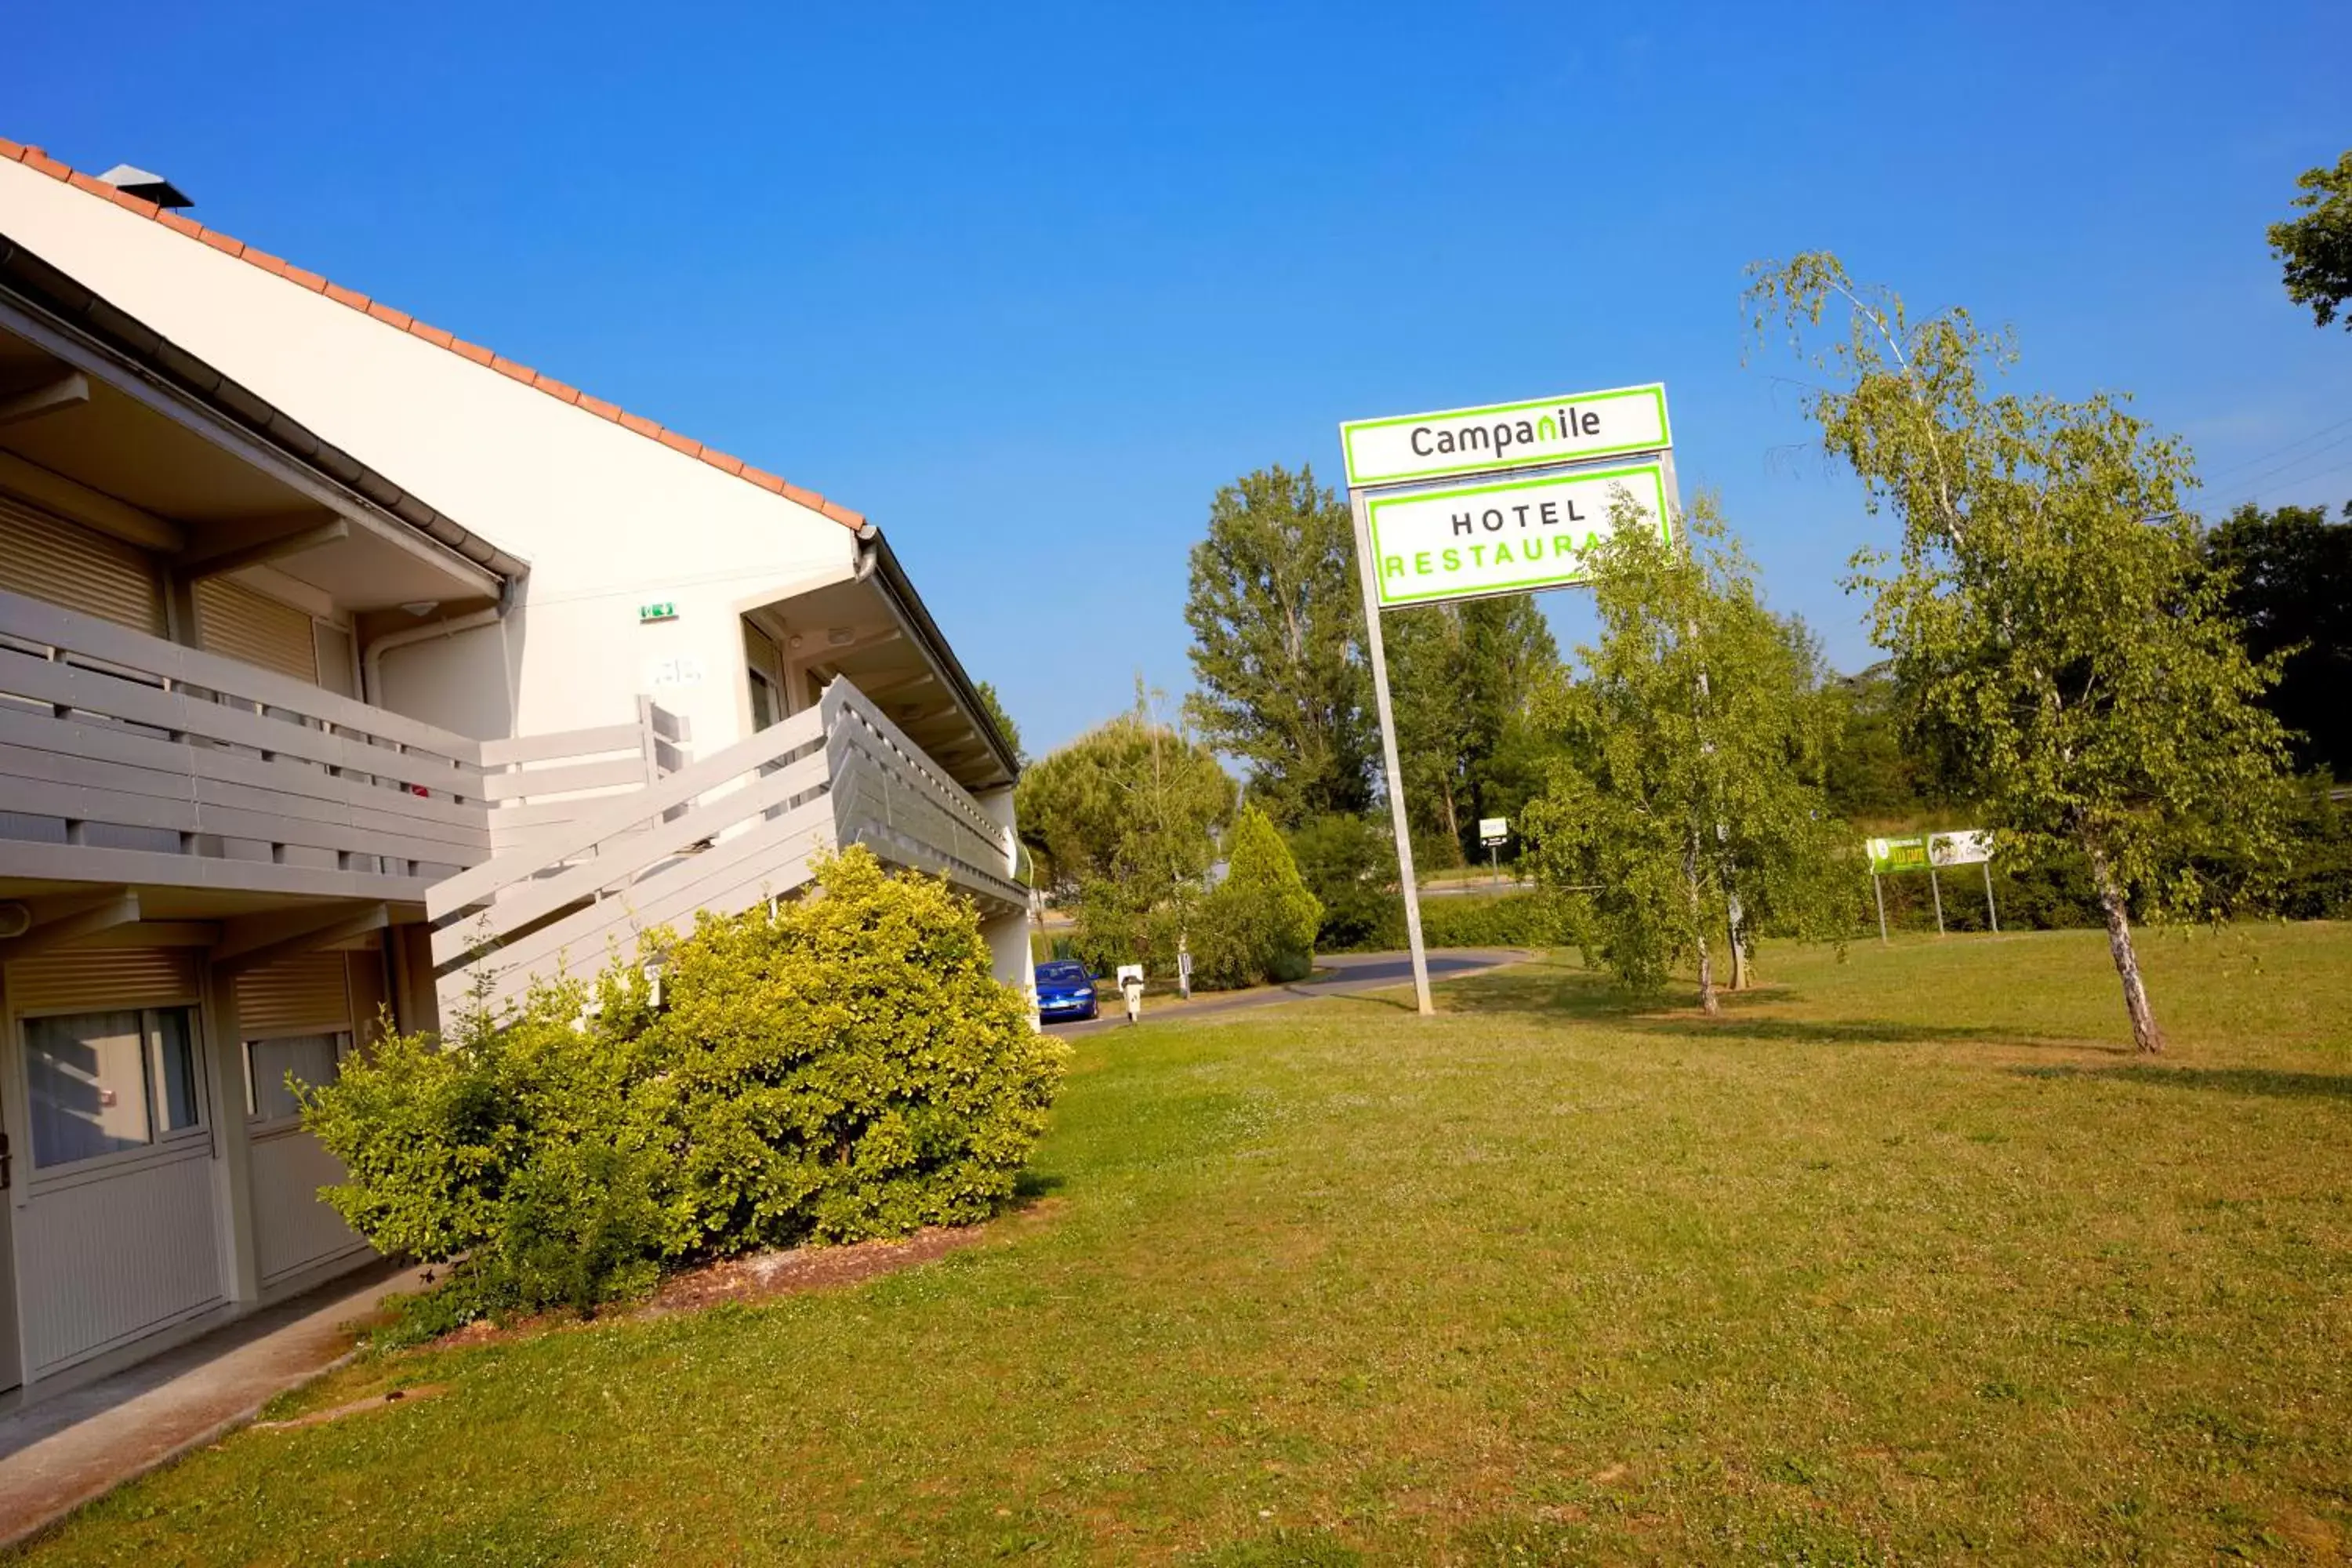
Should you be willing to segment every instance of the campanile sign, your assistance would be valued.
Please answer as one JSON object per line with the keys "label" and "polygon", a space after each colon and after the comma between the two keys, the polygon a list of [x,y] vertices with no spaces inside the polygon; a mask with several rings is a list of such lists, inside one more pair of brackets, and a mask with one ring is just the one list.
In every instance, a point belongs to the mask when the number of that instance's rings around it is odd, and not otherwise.
{"label": "campanile sign", "polygon": [[1381,621],[1382,611],[1437,602],[1568,586],[1590,581],[1585,556],[1601,530],[1617,526],[1653,528],[1671,541],[1678,510],[1664,387],[1654,384],[1498,405],[1348,422],[1340,426],[1387,780],[1419,1010],[1433,1011]]}
{"label": "campanile sign", "polygon": [[1340,426],[1348,483],[1352,489],[1461,474],[1494,472],[1669,450],[1672,445],[1664,385],[1653,384],[1486,406],[1349,422]]}

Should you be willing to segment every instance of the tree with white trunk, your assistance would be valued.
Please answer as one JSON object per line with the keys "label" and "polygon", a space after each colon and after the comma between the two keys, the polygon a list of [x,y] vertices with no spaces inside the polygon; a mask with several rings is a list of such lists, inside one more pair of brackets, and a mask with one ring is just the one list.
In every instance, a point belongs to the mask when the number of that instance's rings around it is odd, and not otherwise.
{"label": "tree with white trunk", "polygon": [[2184,508],[2195,477],[2187,447],[2126,412],[2125,398],[2103,393],[2075,403],[1993,385],[2017,356],[2009,332],[1986,331],[1957,307],[1915,321],[1893,290],[1855,284],[1834,256],[1816,252],[1752,268],[1746,302],[1758,336],[1780,329],[1825,380],[1804,397],[1829,455],[1853,468],[1871,500],[1901,524],[1899,550],[1857,554],[1849,588],[1871,595],[1870,630],[1892,658],[1905,719],[1914,734],[1943,742],[1991,820],[2005,864],[2082,856],[2102,909],[2137,1049],[2155,1054],[2163,1043],[2134,946],[2132,919],[2220,914],[2220,892],[2200,864],[2274,865],[2282,858],[2285,757],[2282,727],[2256,701],[2275,678],[2275,662],[2250,658],[2226,610],[2227,577],[2202,569],[2198,522]]}

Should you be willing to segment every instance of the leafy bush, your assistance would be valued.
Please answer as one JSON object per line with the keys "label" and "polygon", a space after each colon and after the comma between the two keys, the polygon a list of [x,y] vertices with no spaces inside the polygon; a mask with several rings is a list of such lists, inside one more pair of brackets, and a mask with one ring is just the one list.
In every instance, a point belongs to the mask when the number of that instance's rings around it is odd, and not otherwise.
{"label": "leafy bush", "polygon": [[1303,880],[1323,907],[1316,944],[1319,950],[1343,952],[1383,947],[1382,934],[1392,923],[1402,942],[1402,907],[1394,891],[1398,868],[1390,836],[1370,819],[1352,814],[1333,814],[1318,817],[1292,831],[1287,843]]}
{"label": "leafy bush", "polygon": [[1194,928],[1195,983],[1205,988],[1219,989],[1300,978],[1310,973],[1322,906],[1307,889],[1278,830],[1255,806],[1244,806],[1228,844],[1228,875],[1202,902]]}
{"label": "leafy bush", "polygon": [[394,1037],[304,1099],[306,1122],[349,1174],[323,1196],[378,1248],[436,1262],[463,1258],[436,1306],[411,1309],[418,1321],[565,1305],[579,1310],[646,1289],[662,1268],[712,1256],[809,1241],[843,1242],[982,1218],[1004,1201],[1045,1121],[1065,1050],[1033,1028],[1022,994],[995,981],[974,912],[938,880],[887,873],[862,847],[820,867],[817,897],[730,918],[705,917],[665,954],[662,1009],[640,967],[616,962],[594,982],[536,985],[509,1018],[473,1018],[446,1048],[419,1035]]}
{"label": "leafy bush", "polygon": [[781,907],[775,919],[707,920],[669,954],[663,979],[669,1007],[646,1032],[676,1137],[671,1178],[690,1230],[681,1250],[724,1253],[814,1239],[835,1243],[982,1218],[1006,1199],[1045,1121],[1066,1052],[1034,1028],[1024,995],[992,979],[990,952],[971,909],[938,880],[887,874],[863,848],[854,848],[819,871],[820,895]]}

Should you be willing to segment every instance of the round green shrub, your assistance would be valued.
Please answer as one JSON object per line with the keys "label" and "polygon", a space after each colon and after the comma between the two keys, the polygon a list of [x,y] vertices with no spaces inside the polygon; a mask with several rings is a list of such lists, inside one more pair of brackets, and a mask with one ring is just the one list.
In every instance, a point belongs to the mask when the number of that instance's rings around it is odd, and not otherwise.
{"label": "round green shrub", "polygon": [[982,1218],[1008,1198],[1050,1109],[1066,1049],[1035,1029],[1023,993],[996,981],[974,910],[937,879],[887,872],[860,846],[820,866],[812,895],[777,909],[700,919],[690,936],[664,943],[659,995],[641,965],[614,962],[594,981],[537,984],[508,1017],[469,1019],[446,1046],[420,1035],[396,1036],[346,1065],[337,1082],[302,1092],[307,1124],[348,1173],[321,1195],[378,1249],[434,1261],[465,1258],[451,1289],[485,1310],[578,1309],[644,1291],[663,1269],[701,1258],[810,1241],[845,1242]]}

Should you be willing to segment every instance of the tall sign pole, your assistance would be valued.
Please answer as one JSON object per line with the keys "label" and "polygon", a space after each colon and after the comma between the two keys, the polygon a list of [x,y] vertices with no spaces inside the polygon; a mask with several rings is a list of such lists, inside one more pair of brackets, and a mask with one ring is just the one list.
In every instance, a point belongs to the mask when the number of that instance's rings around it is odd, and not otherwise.
{"label": "tall sign pole", "polygon": [[1434,1013],[1381,626],[1383,611],[1422,604],[1538,591],[1589,582],[1581,557],[1626,498],[1670,540],[1678,531],[1664,387],[1654,384],[1516,403],[1349,422],[1340,427],[1384,766],[1419,1014]]}
{"label": "tall sign pole", "polygon": [[1426,1016],[1433,1013],[1416,877],[1384,649],[1376,568],[1362,491],[1351,488],[1350,500],[1356,550],[1364,600],[1368,653],[1372,670],[1376,706],[1381,736],[1384,773],[1400,868],[1401,885],[1418,1013]]}

